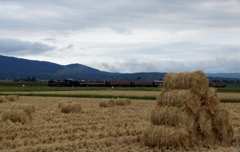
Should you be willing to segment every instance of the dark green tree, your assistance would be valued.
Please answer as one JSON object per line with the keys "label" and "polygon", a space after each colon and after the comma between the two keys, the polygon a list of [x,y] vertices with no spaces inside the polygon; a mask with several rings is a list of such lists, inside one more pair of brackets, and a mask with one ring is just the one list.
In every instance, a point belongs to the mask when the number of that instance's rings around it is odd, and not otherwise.
{"label": "dark green tree", "polygon": [[31,80],[33,82],[37,81],[35,80],[37,79],[33,76]]}

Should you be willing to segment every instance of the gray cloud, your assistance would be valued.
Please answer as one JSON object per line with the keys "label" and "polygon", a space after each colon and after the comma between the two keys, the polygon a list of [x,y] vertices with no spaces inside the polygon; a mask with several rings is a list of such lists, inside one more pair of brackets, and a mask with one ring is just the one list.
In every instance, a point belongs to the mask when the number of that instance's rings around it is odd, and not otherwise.
{"label": "gray cloud", "polygon": [[76,62],[104,70],[115,72],[164,71],[162,72],[203,69],[207,72],[239,72],[239,66],[240,47],[239,43],[240,35],[240,1],[234,0],[203,0],[199,1],[187,0],[150,0],[146,1],[142,0],[124,0],[118,1],[106,0],[102,1],[96,0],[68,0],[70,1],[60,0],[56,1],[52,0],[33,1],[29,0],[20,1],[16,0],[2,0],[0,3],[0,28],[1,36],[6,38],[0,38],[0,53],[6,55],[14,55],[20,57],[28,57],[32,59],[37,56],[41,60],[45,59],[62,64],[67,64],[72,62]]}
{"label": "gray cloud", "polygon": [[48,41],[55,41],[55,39],[53,38],[46,38],[43,40]]}
{"label": "gray cloud", "polygon": [[25,41],[14,39],[0,38],[0,53],[3,54],[12,54],[16,55],[25,54],[40,54],[47,51],[54,49],[55,48],[38,42],[33,42]]}
{"label": "gray cloud", "polygon": [[123,60],[125,61],[105,62],[99,63],[95,62],[93,65],[103,70],[113,72],[127,72],[125,73],[142,72],[172,72],[189,71],[202,70],[207,73],[220,73],[218,72],[235,73],[236,71],[240,71],[240,61],[236,59],[232,60],[227,59],[222,57],[221,58],[217,57],[213,57],[212,59],[203,60],[191,61],[182,61],[166,60],[144,61],[131,61]]}
{"label": "gray cloud", "polygon": [[60,51],[64,51],[72,49],[72,48],[75,46],[71,44],[67,46],[60,49]]}
{"label": "gray cloud", "polygon": [[217,28],[225,27],[229,28],[236,27],[240,24],[240,15],[239,8],[240,2],[231,0],[227,1],[222,0],[216,1],[209,1],[205,0],[201,1],[184,0],[180,1],[172,0],[165,0],[161,1],[157,0],[142,1],[134,0],[110,1],[112,0],[99,1],[95,0],[85,1],[72,1],[74,0],[66,1],[62,0],[56,1],[44,1],[38,2],[29,0],[25,1],[13,1],[0,2],[0,6],[2,7],[2,11],[0,11],[0,16],[1,28],[10,29],[17,28],[29,30],[34,29],[68,30],[77,30],[86,28],[107,27],[122,31],[137,28],[165,28],[175,30],[186,29]]}

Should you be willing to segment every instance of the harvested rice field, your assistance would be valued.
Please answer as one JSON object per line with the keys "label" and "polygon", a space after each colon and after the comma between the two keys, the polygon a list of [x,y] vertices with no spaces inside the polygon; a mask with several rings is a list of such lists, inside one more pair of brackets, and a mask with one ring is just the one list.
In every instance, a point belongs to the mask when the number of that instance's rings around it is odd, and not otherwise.
{"label": "harvested rice field", "polygon": [[[20,98],[13,101],[4,102],[0,103],[0,111],[1,115],[0,124],[0,151],[17,151],[21,152],[32,151],[81,151],[79,152],[112,151],[148,152],[155,151],[176,151],[185,150],[187,149],[180,149],[161,147],[150,147],[145,145],[143,139],[144,132],[151,124],[151,113],[158,101],[150,100],[131,100],[131,104],[120,106],[118,105],[107,107],[99,105],[104,99],[79,98],[47,97],[27,97],[21,96]],[[216,152],[221,151],[240,151],[240,104],[236,103],[221,103],[221,106],[225,107],[229,113],[229,120],[233,127],[234,133],[234,140],[232,141],[230,146],[223,146],[193,147],[187,150],[192,151],[212,151]],[[24,109],[31,115],[23,115],[18,119],[16,118],[14,122],[9,118],[5,118],[4,115],[5,111],[12,112],[20,111]],[[81,110],[76,112],[64,113],[61,108],[63,102],[65,103],[81,105]],[[155,94],[157,96],[159,92]],[[154,93],[149,94],[153,95]]]}

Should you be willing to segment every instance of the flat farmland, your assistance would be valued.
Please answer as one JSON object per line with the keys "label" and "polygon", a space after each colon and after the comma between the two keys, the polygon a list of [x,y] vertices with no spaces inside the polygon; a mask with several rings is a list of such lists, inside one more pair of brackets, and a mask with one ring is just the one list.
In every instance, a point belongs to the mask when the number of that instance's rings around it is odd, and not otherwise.
{"label": "flat farmland", "polygon": [[[117,89],[117,91],[109,89],[110,90],[106,90],[86,91],[50,91],[32,92],[17,92],[17,94],[47,94],[72,95],[109,95],[117,97],[118,96],[137,96],[141,97],[146,96],[152,96],[156,97],[159,95],[160,91],[118,91]],[[240,93],[230,93],[218,92],[217,94],[219,99],[240,99]],[[13,94],[13,92],[5,92],[5,94]]]}
{"label": "flat farmland", "polygon": [[[117,106],[104,108],[99,106],[101,101],[105,98],[84,98],[48,97],[20,96],[20,99],[12,102],[11,101],[0,103],[0,112],[2,113],[6,110],[20,109],[22,107],[30,105],[35,107],[35,112],[32,113],[32,120],[22,124],[18,122],[13,123],[12,121],[8,120],[4,121],[0,118],[0,151],[64,151],[134,151],[138,152],[141,151],[147,152],[156,151],[176,151],[176,149],[157,148],[145,146],[142,139],[144,132],[151,124],[150,116],[152,110],[156,104],[156,100],[131,100],[131,104],[126,106]],[[232,142],[232,146],[226,147],[219,146],[207,147],[195,147],[190,150],[193,151],[239,151],[240,147],[239,143],[240,137],[240,103],[221,103],[221,106],[225,107],[230,113],[229,119],[233,126],[234,130],[234,141]],[[103,95],[126,96],[158,96],[159,92],[157,91],[118,91],[111,90],[107,91],[61,91],[35,92],[33,93],[58,94],[96,94]],[[66,114],[61,112],[59,105],[60,102],[68,102],[68,101],[81,104],[82,112],[78,113],[72,113]],[[240,99],[239,93],[218,93],[219,99],[223,98]]]}

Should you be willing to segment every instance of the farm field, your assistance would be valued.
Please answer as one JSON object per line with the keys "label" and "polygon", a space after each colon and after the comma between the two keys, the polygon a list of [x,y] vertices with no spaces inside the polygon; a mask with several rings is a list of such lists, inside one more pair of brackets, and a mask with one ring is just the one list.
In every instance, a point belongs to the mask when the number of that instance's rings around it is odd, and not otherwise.
{"label": "farm field", "polygon": [[[145,96],[156,97],[158,96],[160,91],[124,91],[114,90],[108,89],[110,90],[102,90],[84,91],[48,91],[34,92],[28,93],[30,92],[17,92],[17,94],[50,94],[69,95],[103,95],[116,96],[114,97],[120,96],[118,97],[125,96],[132,96],[143,97]],[[218,98],[221,99],[240,99],[240,93],[231,93],[221,92],[217,92]],[[13,94],[13,92],[4,92],[4,94]]]}
{"label": "farm field", "polygon": [[[14,123],[9,120],[4,121],[0,118],[0,151],[150,151],[159,151],[163,150],[170,151],[176,151],[176,149],[157,148],[145,146],[142,139],[144,132],[149,126],[151,124],[150,117],[152,109],[155,107],[156,101],[154,100],[131,100],[131,104],[126,106],[117,106],[104,108],[99,106],[100,102],[105,99],[95,98],[75,98],[53,97],[27,97],[21,96],[19,100],[12,102],[6,102],[0,103],[0,113],[2,113],[6,110],[10,109],[14,110],[21,109],[21,107],[32,105],[36,109],[32,114],[32,119],[23,124],[16,122]],[[240,103],[220,103],[230,112],[230,121],[232,124],[235,132],[234,139],[232,146],[226,147],[219,146],[209,147],[196,147],[191,149],[191,151],[240,151],[240,146],[239,142],[240,138]],[[156,91],[92,91],[74,91],[72,92],[45,92],[48,93],[57,93],[76,94],[81,93],[121,95],[150,96],[156,96],[160,93]],[[59,105],[60,102],[66,102],[69,101],[80,104],[83,112],[77,113],[72,113],[66,114],[61,112]],[[238,93],[218,93],[218,98],[228,98],[239,99]]]}

